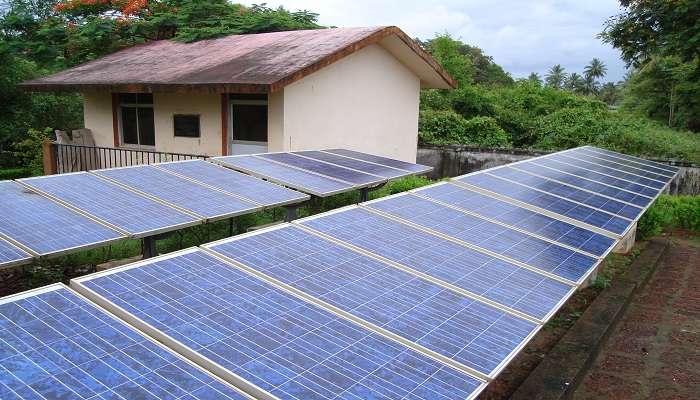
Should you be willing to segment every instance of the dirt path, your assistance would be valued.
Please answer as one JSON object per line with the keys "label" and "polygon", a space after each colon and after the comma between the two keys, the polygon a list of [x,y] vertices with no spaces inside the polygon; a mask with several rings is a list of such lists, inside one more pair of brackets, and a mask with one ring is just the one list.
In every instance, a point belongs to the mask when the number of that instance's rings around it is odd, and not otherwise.
{"label": "dirt path", "polygon": [[573,396],[573,400],[604,399],[653,399],[657,400],[672,399],[700,399],[700,238],[674,237],[670,247],[648,283],[635,297],[581,384]]}

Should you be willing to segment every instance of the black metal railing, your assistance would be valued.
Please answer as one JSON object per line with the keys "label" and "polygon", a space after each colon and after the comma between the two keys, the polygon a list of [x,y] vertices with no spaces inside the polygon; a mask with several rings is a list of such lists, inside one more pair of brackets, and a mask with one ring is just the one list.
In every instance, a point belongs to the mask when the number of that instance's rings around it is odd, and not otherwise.
{"label": "black metal railing", "polygon": [[107,168],[125,167],[135,165],[194,159],[205,159],[209,156],[192,154],[163,152],[137,149],[101,147],[67,144],[58,144],[54,143],[55,149],[55,158],[56,162],[55,173],[65,173]]}

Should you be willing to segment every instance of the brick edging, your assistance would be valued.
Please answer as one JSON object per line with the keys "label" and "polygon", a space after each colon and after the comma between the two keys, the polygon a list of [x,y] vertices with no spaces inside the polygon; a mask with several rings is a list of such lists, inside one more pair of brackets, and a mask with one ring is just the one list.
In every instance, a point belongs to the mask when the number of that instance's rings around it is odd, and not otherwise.
{"label": "brick edging", "polygon": [[645,285],[669,246],[668,238],[658,238],[651,239],[649,244],[629,267],[629,272],[608,289],[604,290],[591,304],[584,313],[511,396],[511,400],[548,400],[563,399],[572,394],[593,362],[609,335],[629,304],[636,291]]}

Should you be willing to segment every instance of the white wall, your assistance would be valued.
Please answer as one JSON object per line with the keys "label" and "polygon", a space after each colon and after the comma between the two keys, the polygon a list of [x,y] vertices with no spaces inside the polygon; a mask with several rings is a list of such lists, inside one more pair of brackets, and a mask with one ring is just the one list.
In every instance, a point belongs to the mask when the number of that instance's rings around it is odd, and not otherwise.
{"label": "white wall", "polygon": [[284,88],[284,138],[280,147],[270,145],[269,151],[286,151],[343,147],[399,159],[415,163],[417,146],[420,82],[418,77],[379,45],[371,45],[316,72]]}
{"label": "white wall", "polygon": [[83,92],[84,127],[91,130],[95,141],[96,146],[103,147],[114,147],[113,130],[112,105],[111,93],[107,92]]}

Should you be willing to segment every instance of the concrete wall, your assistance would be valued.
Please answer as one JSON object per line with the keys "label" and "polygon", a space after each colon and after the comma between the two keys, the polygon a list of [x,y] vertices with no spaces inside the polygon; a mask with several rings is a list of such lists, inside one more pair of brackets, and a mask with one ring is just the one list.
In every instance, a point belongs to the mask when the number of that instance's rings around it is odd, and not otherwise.
{"label": "concrete wall", "polygon": [[284,88],[284,135],[282,148],[270,146],[270,151],[315,149],[341,147],[378,154],[411,162],[415,162],[417,141],[420,82],[417,76],[380,46],[371,45]]}
{"label": "concrete wall", "polygon": [[[549,152],[514,149],[483,149],[466,146],[452,145],[454,146],[422,146],[418,148],[417,157],[417,162],[426,165],[432,166],[434,169],[429,176],[434,179],[456,176],[546,154]],[[671,183],[668,193],[676,195],[700,195],[700,166],[672,160],[655,160],[680,167],[679,173]]]}
{"label": "concrete wall", "polygon": [[111,93],[105,92],[87,92],[82,94],[83,98],[84,120],[84,127],[90,129],[94,138],[96,146],[103,147],[114,147],[113,130],[112,105]]}

